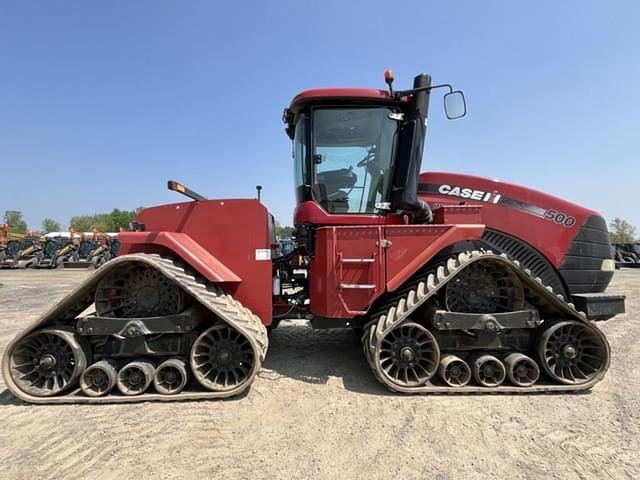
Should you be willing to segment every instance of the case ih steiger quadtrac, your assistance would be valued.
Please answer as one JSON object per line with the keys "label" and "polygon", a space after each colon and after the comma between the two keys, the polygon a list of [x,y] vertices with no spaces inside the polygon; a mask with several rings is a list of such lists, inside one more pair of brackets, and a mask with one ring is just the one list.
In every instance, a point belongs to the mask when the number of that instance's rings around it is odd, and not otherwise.
{"label": "case ih steiger quadtrac", "polygon": [[277,250],[273,218],[258,199],[207,199],[173,181],[169,187],[193,200],[142,210],[129,231],[119,234],[122,255],[106,264],[10,343],[1,363],[7,387],[19,398],[33,403],[100,402],[221,398],[241,394],[253,381],[267,353],[267,330],[284,318],[308,318],[316,328],[349,327],[361,332],[364,354],[376,378],[392,391],[408,393],[566,392],[589,389],[603,378],[611,360],[608,341],[591,320],[604,320],[624,310],[624,297],[603,293],[613,276],[614,263],[604,220],[597,213],[549,195],[515,185],[464,175],[420,172],[430,93],[436,88],[447,88],[444,104],[448,118],[462,117],[466,110],[462,93],[447,85],[432,85],[430,75],[418,75],[411,90],[392,91],[392,73],[385,73],[388,89],[334,88],[305,91],[296,96],[282,116],[293,145],[297,207],[295,211],[296,247]]}

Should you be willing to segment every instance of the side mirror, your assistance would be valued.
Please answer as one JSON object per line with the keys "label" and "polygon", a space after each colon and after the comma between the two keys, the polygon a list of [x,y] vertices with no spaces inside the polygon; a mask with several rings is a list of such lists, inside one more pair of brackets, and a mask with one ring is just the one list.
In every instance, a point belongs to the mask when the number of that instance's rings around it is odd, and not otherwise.
{"label": "side mirror", "polygon": [[444,95],[444,106],[446,115],[448,119],[456,119],[464,117],[466,114],[466,103],[464,95],[462,91],[453,91]]}

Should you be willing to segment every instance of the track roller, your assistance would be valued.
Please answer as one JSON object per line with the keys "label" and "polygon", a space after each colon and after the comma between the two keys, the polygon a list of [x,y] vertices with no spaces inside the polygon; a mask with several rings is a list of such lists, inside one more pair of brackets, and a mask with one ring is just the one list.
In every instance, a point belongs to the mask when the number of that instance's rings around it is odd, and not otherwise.
{"label": "track roller", "polygon": [[153,380],[155,371],[153,364],[147,361],[134,361],[127,364],[119,371],[116,383],[119,390],[122,394],[131,396],[141,394],[146,391]]}
{"label": "track roller", "polygon": [[116,384],[117,376],[117,371],[115,366],[112,362],[105,360],[101,360],[88,367],[82,374],[80,378],[80,386],[83,393],[88,396],[92,397],[96,397],[108,394]]}
{"label": "track roller", "polygon": [[507,370],[507,375],[509,379],[514,385],[522,387],[528,387],[534,385],[538,379],[540,374],[539,368],[536,362],[526,355],[519,353],[511,353],[503,360]]}
{"label": "track roller", "polygon": [[438,372],[443,381],[448,385],[452,387],[461,387],[466,385],[470,381],[472,374],[471,369],[467,363],[461,358],[451,354],[449,354],[442,357],[439,367]]}
{"label": "track roller", "polygon": [[492,355],[485,354],[476,357],[472,363],[472,369],[474,378],[481,386],[488,387],[495,387],[500,385],[505,380],[506,374],[506,370],[504,365],[499,359]]}
{"label": "track roller", "polygon": [[154,387],[158,393],[169,395],[179,393],[185,386],[187,382],[187,369],[185,361],[175,358],[167,360],[157,367],[155,373],[153,380]]}
{"label": "track roller", "polygon": [[46,397],[58,394],[75,384],[82,371],[86,368],[88,361],[80,339],[71,331],[52,329],[43,329],[31,333],[18,342],[11,351],[9,367],[11,376],[17,387],[27,394],[39,397]]}

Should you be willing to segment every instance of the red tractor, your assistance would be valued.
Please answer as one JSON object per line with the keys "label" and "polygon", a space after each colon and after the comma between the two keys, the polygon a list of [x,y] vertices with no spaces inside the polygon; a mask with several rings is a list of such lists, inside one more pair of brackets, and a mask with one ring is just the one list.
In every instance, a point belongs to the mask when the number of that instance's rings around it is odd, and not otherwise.
{"label": "red tractor", "polygon": [[615,270],[605,222],[597,213],[543,193],[507,183],[464,175],[420,172],[430,93],[444,87],[444,108],[449,119],[465,115],[464,95],[449,85],[432,85],[430,75],[418,75],[409,91],[392,91],[393,74],[385,73],[388,89],[333,88],[305,91],[296,96],[282,116],[293,145],[297,206],[295,212],[296,248],[277,249],[274,220],[259,199],[207,199],[174,181],[169,186],[192,200],[144,209],[132,224],[132,231],[119,234],[122,255],[105,265],[9,344],[1,364],[6,385],[16,396],[33,403],[98,402],[219,398],[241,394],[253,381],[267,353],[268,331],[285,318],[305,318],[316,328],[349,327],[361,332],[364,354],[376,378],[392,391],[408,393],[451,392],[555,392],[587,390],[603,378],[611,360],[608,341],[591,320],[603,320],[624,311],[624,296],[603,294]]}

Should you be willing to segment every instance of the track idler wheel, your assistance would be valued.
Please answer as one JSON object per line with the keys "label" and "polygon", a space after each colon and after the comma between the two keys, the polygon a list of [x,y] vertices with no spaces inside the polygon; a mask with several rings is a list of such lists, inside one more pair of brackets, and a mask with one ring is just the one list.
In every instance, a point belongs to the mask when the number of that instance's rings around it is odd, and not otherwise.
{"label": "track idler wheel", "polygon": [[517,386],[524,387],[529,387],[535,384],[539,378],[540,372],[537,363],[529,357],[520,353],[511,353],[503,360],[507,370],[507,375],[511,383]]}
{"label": "track idler wheel", "polygon": [[115,366],[112,362],[105,360],[101,360],[88,367],[82,374],[80,378],[80,387],[84,394],[91,397],[96,397],[108,394],[116,384],[117,378],[117,371]]}
{"label": "track idler wheel", "polygon": [[59,394],[75,384],[88,362],[86,353],[81,344],[81,340],[72,332],[54,329],[43,329],[31,333],[17,343],[10,353],[10,374],[17,387],[27,394],[39,397],[46,397]]}
{"label": "track idler wheel", "polygon": [[154,377],[155,369],[152,363],[147,361],[134,361],[127,364],[119,371],[116,383],[119,390],[122,394],[130,396],[137,395],[144,393],[152,382]]}
{"label": "track idler wheel", "polygon": [[441,359],[438,371],[439,375],[448,386],[455,387],[461,387],[468,384],[472,375],[471,369],[467,363],[462,359],[454,355],[448,354]]}
{"label": "track idler wheel", "polygon": [[186,363],[180,359],[168,359],[156,368],[153,383],[156,391],[161,394],[170,395],[179,393],[186,385],[188,377]]}
{"label": "track idler wheel", "polygon": [[543,370],[553,379],[563,384],[578,385],[589,382],[606,371],[609,361],[609,348],[605,338],[599,331],[594,331],[595,327],[576,321],[561,321],[550,326],[543,332],[538,347],[538,353]]}
{"label": "track idler wheel", "polygon": [[202,333],[193,344],[190,357],[190,361],[193,374],[198,382],[206,389],[219,392],[229,391],[238,388],[251,377],[255,360],[253,349],[248,339],[236,329],[225,323],[220,322]]}
{"label": "track idler wheel", "polygon": [[403,387],[410,387],[424,385],[437,372],[440,355],[439,347],[435,338],[427,329],[417,323],[403,323],[392,330],[382,339],[379,357],[381,371],[393,384]]}
{"label": "track idler wheel", "polygon": [[477,357],[475,359],[472,363],[472,369],[474,378],[479,385],[486,387],[497,387],[504,382],[506,375],[506,370],[504,365],[499,359],[492,355],[485,354]]}

